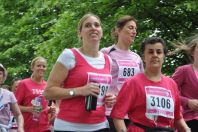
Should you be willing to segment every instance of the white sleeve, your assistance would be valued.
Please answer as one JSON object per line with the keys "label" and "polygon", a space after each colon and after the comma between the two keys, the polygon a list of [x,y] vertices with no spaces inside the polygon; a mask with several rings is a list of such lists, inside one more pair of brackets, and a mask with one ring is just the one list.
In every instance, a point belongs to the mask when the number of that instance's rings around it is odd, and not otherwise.
{"label": "white sleeve", "polygon": [[[106,54],[108,58],[110,63],[110,72],[111,72],[113,64],[112,58],[107,54]],[[104,57],[105,53],[102,52],[102,53]]]}
{"label": "white sleeve", "polygon": [[108,54],[108,50],[109,52],[108,48],[102,48],[100,51],[105,54]]}
{"label": "white sleeve", "polygon": [[64,50],[59,56],[57,60],[57,62],[61,63],[62,64],[68,69],[70,70],[70,69],[74,68],[76,62],[75,57],[73,53],[70,49],[64,49]]}

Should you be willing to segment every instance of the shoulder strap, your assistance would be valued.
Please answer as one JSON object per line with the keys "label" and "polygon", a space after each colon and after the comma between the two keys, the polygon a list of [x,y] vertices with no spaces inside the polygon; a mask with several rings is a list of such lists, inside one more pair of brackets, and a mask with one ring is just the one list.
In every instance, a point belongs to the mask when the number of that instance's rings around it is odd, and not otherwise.
{"label": "shoulder strap", "polygon": [[109,50],[108,54],[112,53],[110,52],[117,50],[113,47]]}

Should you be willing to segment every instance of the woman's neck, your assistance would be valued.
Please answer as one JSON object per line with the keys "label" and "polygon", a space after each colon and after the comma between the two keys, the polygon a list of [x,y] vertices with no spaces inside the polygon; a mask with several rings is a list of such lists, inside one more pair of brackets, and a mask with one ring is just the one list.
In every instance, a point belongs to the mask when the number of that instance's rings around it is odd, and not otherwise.
{"label": "woman's neck", "polygon": [[43,79],[43,77],[37,77],[32,75],[31,78],[32,81],[38,83],[38,84],[42,83]]}
{"label": "woman's neck", "polygon": [[193,66],[194,70],[198,71],[198,64],[197,63],[193,63]]}
{"label": "woman's neck", "polygon": [[116,47],[122,50],[128,51],[129,49],[130,51],[130,44],[124,44],[124,42],[120,41],[118,41],[116,45]]}
{"label": "woman's neck", "polygon": [[161,71],[153,71],[145,70],[144,75],[145,73],[145,75],[148,79],[153,81],[156,82],[161,81]]}
{"label": "woman's neck", "polygon": [[80,48],[79,49],[81,52],[82,53],[87,56],[92,57],[98,57],[99,56],[99,52],[97,47],[87,47],[83,46]]}

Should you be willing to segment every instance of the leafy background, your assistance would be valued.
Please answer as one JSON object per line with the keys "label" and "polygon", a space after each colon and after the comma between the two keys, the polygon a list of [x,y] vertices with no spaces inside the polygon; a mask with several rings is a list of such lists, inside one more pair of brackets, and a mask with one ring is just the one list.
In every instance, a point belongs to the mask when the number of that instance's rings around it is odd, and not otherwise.
{"label": "leafy background", "polygon": [[[57,58],[64,48],[79,47],[80,45],[77,35],[77,25],[80,18],[86,13],[91,12],[98,15],[101,18],[104,35],[101,44],[101,48],[112,44],[113,42],[110,37],[109,33],[115,24],[116,20],[121,16],[126,14],[134,16],[138,21],[138,33],[135,41],[130,48],[139,54],[139,45],[143,39],[149,36],[158,36],[163,38],[167,43],[169,51],[174,50],[172,43],[176,41],[181,41],[190,37],[198,34],[198,11],[197,9],[198,1],[194,0],[117,0],[58,0],[60,1],[52,0],[0,0],[0,62],[8,69],[9,75],[6,83],[9,84],[12,79],[16,77],[25,78],[31,76],[30,63],[33,58],[37,56],[42,56],[46,58],[48,62],[48,68],[45,78],[46,80],[51,69]],[[187,56],[183,53],[179,53],[175,55],[167,57],[163,69],[163,73],[167,75],[171,75],[177,66],[189,63]]]}

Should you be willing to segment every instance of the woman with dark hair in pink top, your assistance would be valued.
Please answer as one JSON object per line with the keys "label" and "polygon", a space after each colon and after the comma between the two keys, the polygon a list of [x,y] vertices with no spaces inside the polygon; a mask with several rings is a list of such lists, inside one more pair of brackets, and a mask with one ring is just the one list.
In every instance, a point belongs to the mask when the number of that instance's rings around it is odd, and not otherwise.
{"label": "woman with dark hair in pink top", "polygon": [[[116,128],[117,132],[174,132],[176,127],[180,132],[191,132],[187,125],[182,117],[181,113],[179,95],[177,88],[177,85],[174,80],[162,74],[161,69],[162,69],[162,65],[164,61],[166,53],[166,47],[165,42],[160,38],[156,37],[152,37],[144,40],[141,45],[142,60],[144,61],[145,65],[145,69],[144,73],[140,73],[128,79],[124,84],[121,90],[118,95],[116,103],[113,108],[110,116],[112,117]],[[124,117],[127,113],[131,122],[127,129],[124,122]]]}

